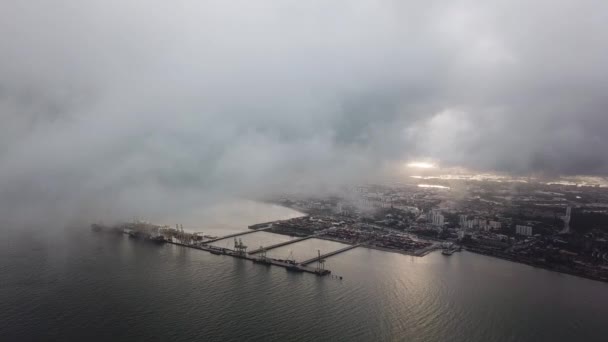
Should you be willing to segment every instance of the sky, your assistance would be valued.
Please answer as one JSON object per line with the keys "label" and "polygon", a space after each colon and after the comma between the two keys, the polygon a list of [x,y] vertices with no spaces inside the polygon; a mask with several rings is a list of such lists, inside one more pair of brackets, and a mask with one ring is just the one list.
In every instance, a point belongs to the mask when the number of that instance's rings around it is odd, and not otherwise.
{"label": "sky", "polygon": [[173,211],[193,203],[211,203],[221,197],[253,197],[294,188],[314,190],[383,177],[411,160],[433,160],[445,166],[515,174],[600,175],[608,174],[608,95],[608,2],[583,0],[393,1],[198,0],[10,1],[0,1],[0,217],[13,221],[88,218],[122,214],[146,214],[157,210]]}

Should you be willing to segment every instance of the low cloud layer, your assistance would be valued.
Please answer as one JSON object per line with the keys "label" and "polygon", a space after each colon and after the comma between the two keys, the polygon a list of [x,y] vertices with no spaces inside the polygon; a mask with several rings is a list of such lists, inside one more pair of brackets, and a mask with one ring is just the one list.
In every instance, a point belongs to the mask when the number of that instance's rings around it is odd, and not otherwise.
{"label": "low cloud layer", "polygon": [[608,66],[608,5],[597,1],[388,1],[89,1],[3,1],[0,6],[0,214],[5,220],[58,217],[64,219],[165,210],[170,211],[189,203],[204,203],[225,195],[250,197],[294,187],[313,189],[383,176],[386,167],[419,157],[432,158],[445,165],[517,173],[574,174],[604,174],[608,172],[607,98]]}

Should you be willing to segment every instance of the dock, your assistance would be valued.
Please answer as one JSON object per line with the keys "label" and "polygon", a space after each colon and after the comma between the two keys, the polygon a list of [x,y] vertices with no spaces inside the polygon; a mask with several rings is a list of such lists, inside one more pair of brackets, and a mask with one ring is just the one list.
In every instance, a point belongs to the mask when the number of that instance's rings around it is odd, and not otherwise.
{"label": "dock", "polygon": [[[232,234],[219,238],[203,242],[193,243],[186,243],[179,241],[166,241],[166,243],[174,244],[179,246],[188,247],[216,254],[224,255],[247,260],[262,264],[276,266],[285,268],[289,271],[296,273],[309,273],[323,276],[331,274],[331,271],[321,268],[310,267],[294,261],[289,261],[279,260],[271,258],[254,256],[254,254],[261,252],[263,250],[255,250],[254,253],[248,253],[242,250],[242,251],[225,248],[218,248],[207,244],[214,241],[216,241],[231,238],[265,229],[264,228],[256,230],[250,231],[243,233]],[[277,248],[277,245],[284,245],[301,241],[313,237],[312,235],[308,237],[296,239],[272,246],[269,247]],[[337,254],[336,252],[332,252],[333,254]]]}
{"label": "dock", "polygon": [[249,254],[256,254],[261,252],[271,250],[280,247],[298,242],[309,239],[315,236],[312,235],[308,236],[299,238],[284,242],[272,245],[265,247],[263,247],[250,251]]}
{"label": "dock", "polygon": [[199,244],[189,244],[178,242],[167,242],[169,243],[185,247],[193,248],[204,251],[211,252],[221,251],[221,254],[242,259],[258,262],[262,261],[266,264],[285,268],[290,271],[315,274],[321,276],[328,275],[332,271],[310,267],[293,262],[282,261],[270,258],[261,258],[255,257],[247,253],[241,253],[225,248],[216,248]]}
{"label": "dock", "polygon": [[267,230],[272,228],[271,226],[267,226],[267,227],[251,230],[246,231],[232,234],[221,237],[220,237],[202,242],[202,244],[209,244],[218,241],[226,239],[240,236],[253,233]]}
{"label": "dock", "polygon": [[271,222],[267,222],[255,224],[248,226],[248,229],[257,230],[261,229],[262,228],[266,228],[271,226],[277,221],[269,221]]}
{"label": "dock", "polygon": [[[288,272],[301,273],[309,273],[321,276],[330,275],[331,271],[324,268],[324,260],[318,258],[312,259],[303,263],[299,263],[294,260],[283,260],[266,257],[265,250],[271,249],[308,239],[316,236],[316,233],[310,236],[299,238],[274,245],[247,253],[247,248],[240,239],[236,239],[236,237],[243,235],[271,229],[271,225],[265,227],[232,234],[205,241],[201,241],[195,238],[196,234],[186,233],[181,229],[172,229],[165,226],[161,226],[144,223],[138,223],[137,225],[122,227],[106,226],[94,224],[92,226],[93,231],[98,232],[102,231],[117,232],[121,234],[128,233],[131,238],[146,240],[155,243],[166,243],[205,251],[215,255],[224,255],[241,259],[246,259],[262,265],[284,267]],[[211,242],[228,239],[235,238],[235,242],[234,249],[224,248],[210,245]],[[306,265],[318,260],[320,260],[318,267],[310,267]],[[337,254],[343,250],[329,253],[321,257]],[[260,253],[260,256],[254,255]]]}
{"label": "dock", "polygon": [[355,245],[351,245],[341,249],[321,255],[301,262],[300,261],[299,265],[305,266],[311,263],[319,261],[332,256],[355,248],[361,246],[361,244],[357,244]]}

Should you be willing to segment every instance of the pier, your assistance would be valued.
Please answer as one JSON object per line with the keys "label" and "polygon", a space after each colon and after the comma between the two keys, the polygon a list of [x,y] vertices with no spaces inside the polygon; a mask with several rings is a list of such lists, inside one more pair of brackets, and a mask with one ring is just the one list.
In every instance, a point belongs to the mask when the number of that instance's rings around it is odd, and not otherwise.
{"label": "pier", "polygon": [[273,227],[269,226],[267,226],[267,227],[241,232],[228,235],[214,239],[208,240],[201,243],[204,244],[209,244],[218,241],[226,239],[240,236],[257,232],[267,230]]}
{"label": "pier", "polygon": [[[97,232],[102,231],[115,232],[127,234],[132,238],[141,239],[157,243],[167,243],[202,250],[217,255],[224,255],[241,259],[245,259],[263,265],[284,267],[288,272],[299,273],[309,273],[321,276],[330,275],[331,271],[324,268],[325,258],[362,245],[357,244],[322,255],[320,251],[317,257],[301,262],[294,260],[285,260],[266,257],[266,251],[312,238],[321,236],[332,228],[314,232],[313,234],[247,252],[247,246],[237,237],[243,235],[271,229],[273,224],[263,224],[260,228],[232,234],[204,241],[197,238],[197,233],[186,233],[181,226],[176,225],[175,229],[143,222],[137,222],[132,224],[125,224],[114,226],[107,226],[99,224],[93,224],[91,228]],[[234,238],[234,249],[224,248],[210,245],[214,242]],[[314,262],[318,263],[317,267],[307,266]]]}
{"label": "pier", "polygon": [[272,221],[268,222],[260,223],[248,226],[248,228],[254,230],[258,230],[262,228],[267,228],[273,225],[276,221]]}
{"label": "pier", "polygon": [[271,250],[280,247],[298,242],[309,239],[315,236],[312,235],[308,236],[299,238],[284,242],[272,245],[265,247],[263,247],[250,251],[249,254],[253,255],[261,252]]}
{"label": "pier", "polygon": [[248,253],[240,253],[236,251],[224,248],[216,248],[199,244],[190,244],[178,242],[167,242],[169,243],[185,247],[195,248],[196,249],[213,253],[221,251],[221,254],[242,259],[250,260],[250,261],[286,268],[288,271],[309,273],[321,276],[327,275],[331,273],[331,271],[307,266],[295,263],[268,258],[261,258],[252,256]]}
{"label": "pier", "polygon": [[[302,272],[314,274],[321,276],[330,274],[332,272],[324,269],[320,269],[301,265],[294,264],[273,259],[266,259],[268,264],[276,266],[283,267],[290,271],[298,272]],[[253,260],[253,257],[248,259]]]}
{"label": "pier", "polygon": [[[235,243],[235,249],[221,248],[208,245],[211,242],[237,237],[241,235],[253,233],[257,231],[263,231],[272,227],[268,227],[240,233],[232,234],[204,242],[192,243],[169,240],[165,242],[181,246],[193,248],[215,254],[219,254],[252,261],[260,264],[277,266],[285,268],[289,271],[296,273],[309,273],[323,276],[331,274],[331,271],[318,267],[309,267],[304,264],[286,260],[281,260],[265,257],[266,248],[257,249],[248,254],[245,250],[247,248],[239,241]],[[314,237],[312,234],[311,236],[300,238],[277,244],[268,247],[268,249],[277,248],[288,244],[297,242]],[[259,257],[253,255],[264,251],[263,256]],[[337,254],[338,250],[327,255]]]}
{"label": "pier", "polygon": [[305,266],[311,263],[324,260],[324,259],[343,252],[353,249],[360,246],[362,244],[357,244],[355,245],[351,245],[341,249],[331,252],[309,259],[299,263],[299,265]]}

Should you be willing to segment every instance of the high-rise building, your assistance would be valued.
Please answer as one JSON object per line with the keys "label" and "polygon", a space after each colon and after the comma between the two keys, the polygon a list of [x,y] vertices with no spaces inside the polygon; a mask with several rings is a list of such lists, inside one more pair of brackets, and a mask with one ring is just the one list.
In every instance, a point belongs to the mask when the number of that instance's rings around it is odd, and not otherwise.
{"label": "high-rise building", "polygon": [[571,208],[569,205],[566,209],[566,213],[565,216],[562,216],[562,219],[564,223],[564,227],[562,231],[559,233],[570,233],[570,228],[571,212]]}
{"label": "high-rise building", "polygon": [[478,225],[479,229],[486,231],[490,230],[489,229],[488,222],[486,219],[478,219]]}
{"label": "high-rise building", "polygon": [[499,230],[501,227],[501,222],[489,220],[485,218],[480,218],[468,219],[466,215],[460,215],[459,221],[461,229],[472,229],[474,228],[486,231],[495,230]]}
{"label": "high-rise building", "polygon": [[460,215],[459,218],[459,223],[461,228],[466,229],[467,227],[467,215]]}
{"label": "high-rise building", "polygon": [[445,224],[445,219],[440,210],[436,209],[432,209],[427,215],[427,220],[435,226],[441,227]]}
{"label": "high-rise building", "polygon": [[489,225],[490,229],[495,230],[499,230],[501,227],[501,222],[497,221],[489,221]]}
{"label": "high-rise building", "polygon": [[523,225],[516,225],[516,234],[520,235],[531,236],[532,236],[532,227]]}

